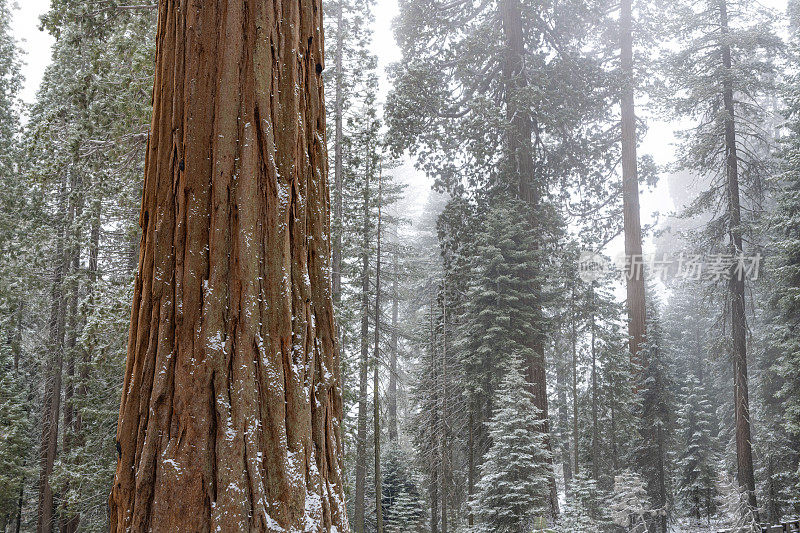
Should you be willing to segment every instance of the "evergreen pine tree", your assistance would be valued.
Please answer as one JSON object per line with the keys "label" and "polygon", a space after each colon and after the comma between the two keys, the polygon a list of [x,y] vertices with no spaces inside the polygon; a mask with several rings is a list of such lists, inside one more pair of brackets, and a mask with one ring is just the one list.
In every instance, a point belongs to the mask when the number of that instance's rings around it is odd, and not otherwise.
{"label": "evergreen pine tree", "polygon": [[703,519],[709,520],[716,513],[716,484],[718,476],[716,465],[718,460],[714,453],[714,439],[715,425],[713,419],[713,409],[706,391],[702,388],[698,379],[694,376],[689,376],[683,391],[683,405],[678,413],[677,425],[680,432],[680,447],[676,463],[678,471],[676,484],[683,511],[699,521]]}
{"label": "evergreen pine tree", "polygon": [[658,512],[648,518],[654,522],[657,533],[667,533],[667,512],[670,502],[671,487],[669,458],[670,440],[673,430],[673,403],[671,395],[671,375],[669,369],[669,355],[664,345],[659,313],[657,308],[658,302],[651,299],[648,311],[648,337],[644,347],[646,366],[643,371],[643,379],[639,384],[640,407],[639,428],[640,437],[639,446],[636,452],[636,467],[645,483],[649,500]]}
{"label": "evergreen pine tree", "polygon": [[729,475],[723,472],[718,479],[718,485],[719,489],[718,502],[725,525],[731,533],[759,533],[761,529],[756,511],[749,505],[749,496],[747,490]]}
{"label": "evergreen pine tree", "polygon": [[27,301],[31,293],[44,284],[38,277],[41,272],[33,268],[32,258],[37,255],[40,233],[36,231],[39,220],[32,214],[35,197],[22,175],[21,120],[22,105],[19,95],[23,79],[21,73],[21,54],[10,27],[16,4],[7,0],[0,0],[0,531],[16,531],[27,525],[23,517],[24,493],[25,486],[30,484],[34,470],[31,466],[36,459],[31,451],[34,446],[35,411],[32,403],[38,368],[35,354],[25,347],[30,316],[37,311],[35,303]]}
{"label": "evergreen pine tree", "polygon": [[744,254],[753,254],[753,232],[764,212],[766,187],[770,177],[774,136],[770,130],[769,108],[763,105],[765,99],[775,95],[776,58],[783,45],[772,29],[772,14],[758,4],[721,0],[694,1],[687,0],[669,3],[669,27],[678,46],[666,54],[664,69],[666,74],[665,99],[676,116],[692,120],[691,128],[682,134],[683,140],[678,153],[678,168],[692,172],[699,177],[704,189],[692,202],[686,213],[710,215],[710,219],[696,236],[702,250],[708,253],[724,253],[731,257],[724,281],[726,323],[730,328],[728,350],[733,369],[732,382],[738,482],[748,490],[751,507],[756,508],[756,500],[749,393],[746,296],[744,273],[736,268]]}
{"label": "evergreen pine tree", "polygon": [[547,515],[549,503],[549,453],[545,446],[541,428],[542,422],[533,402],[533,397],[521,372],[521,362],[518,354],[512,354],[504,366],[505,374],[494,396],[494,413],[488,424],[488,429],[491,445],[480,468],[481,475],[476,487],[476,493],[472,503],[472,509],[476,516],[476,532],[522,533],[530,530],[536,518]]}
{"label": "evergreen pine tree", "polygon": [[614,523],[628,531],[638,533],[645,533],[649,531],[647,524],[648,517],[652,511],[651,504],[645,486],[645,482],[639,474],[626,470],[615,476],[611,501],[611,507]]}
{"label": "evergreen pine tree", "polygon": [[382,503],[386,533],[401,533],[417,531],[421,524],[424,516],[424,505],[417,485],[411,471],[409,461],[396,443],[390,443],[382,461],[383,478],[382,495]]}
{"label": "evergreen pine tree", "polygon": [[573,533],[596,533],[610,526],[610,518],[608,514],[608,509],[604,507],[602,502],[606,495],[598,486],[597,481],[590,477],[586,471],[579,473],[573,477],[571,493],[567,495],[563,511],[558,523],[558,530]]}
{"label": "evergreen pine tree", "polygon": [[[29,451],[32,444],[30,437],[31,429],[31,419],[28,406],[28,394],[24,387],[23,373],[21,368],[14,369],[13,359],[15,355],[13,351],[15,347],[0,339],[0,531],[4,531],[20,517],[19,501],[26,481],[30,479]],[[0,324],[0,331],[4,330],[5,324]]]}
{"label": "evergreen pine tree", "polygon": [[[466,356],[464,363],[468,390],[484,416],[487,421],[494,411],[493,400],[501,377],[494,370],[508,364],[512,355],[526,362],[531,355],[530,339],[541,332],[543,325],[535,310],[538,292],[533,290],[536,282],[534,263],[537,259],[534,246],[535,238],[526,218],[524,204],[516,199],[496,203],[485,216],[484,228],[477,239],[475,272],[467,295],[464,349]],[[480,436],[478,441],[486,441],[485,436]]]}
{"label": "evergreen pine tree", "polygon": [[[782,424],[782,431],[776,432],[775,426],[771,428],[778,440],[786,443],[779,460],[789,464],[792,471],[781,484],[786,513],[800,513],[800,428],[800,332],[797,327],[800,317],[800,76],[795,75],[789,78],[786,89],[786,112],[788,133],[782,154],[783,170],[780,190],[777,196],[778,209],[774,219],[776,233],[774,244],[778,251],[775,261],[776,285],[773,289],[772,301],[776,314],[773,321],[774,349],[765,377],[769,378],[765,396],[774,408],[773,422]],[[800,2],[793,1],[789,4],[792,24],[791,28],[795,39],[800,33]],[[800,65],[800,46],[794,44],[791,49],[793,65]]]}

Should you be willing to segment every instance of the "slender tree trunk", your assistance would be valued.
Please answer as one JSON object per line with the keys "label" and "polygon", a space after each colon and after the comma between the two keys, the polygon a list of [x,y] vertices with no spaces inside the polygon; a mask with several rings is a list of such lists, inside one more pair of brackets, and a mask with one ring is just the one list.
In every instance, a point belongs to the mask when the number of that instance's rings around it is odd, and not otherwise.
{"label": "slender tree trunk", "polygon": [[441,370],[442,380],[441,403],[441,427],[439,455],[442,472],[441,481],[441,533],[448,533],[448,501],[450,493],[450,445],[448,432],[449,426],[448,391],[447,360],[447,286],[445,277],[442,292],[442,345]]}
{"label": "slender tree trunk", "polygon": [[[744,274],[733,271],[729,283],[729,293],[731,313],[733,360],[734,364],[734,395],[738,484],[747,490],[749,503],[753,510],[757,510],[752,456],[747,363],[745,300]],[[726,37],[729,32],[727,6],[726,0],[719,0],[721,38],[721,57],[725,72],[722,84],[725,115],[724,129],[726,162],[727,194],[730,247],[730,253],[739,258],[743,253],[740,200],[739,194],[738,165],[733,88],[731,50]]]}
{"label": "slender tree trunk", "polygon": [[610,388],[609,393],[610,416],[611,430],[610,436],[612,453],[612,465],[615,475],[619,468],[619,462],[617,438],[616,411],[616,400],[614,395],[613,388]]}
{"label": "slender tree trunk", "polygon": [[197,3],[186,0],[160,0],[151,134],[148,143],[140,221],[142,236],[117,434],[118,464],[109,504],[111,531],[272,531],[302,529],[348,531],[341,476],[341,384],[331,296],[328,188],[322,79],[322,10],[318,0],[283,1],[239,0]]}
{"label": "slender tree trunk", "polygon": [[[17,503],[17,507],[15,520],[14,525],[14,533],[21,533],[21,528],[22,512],[24,504],[24,490],[26,479],[26,477],[24,473],[21,479]],[[26,459],[23,463],[23,467],[28,465]]]}
{"label": "slender tree trunk", "polygon": [[338,307],[341,297],[342,240],[343,192],[343,151],[342,147],[343,137],[343,58],[345,25],[343,19],[343,0],[339,0],[337,8],[337,21],[335,61],[335,90],[334,113],[334,224],[335,229],[332,256],[333,290],[334,300]]}
{"label": "slender tree trunk", "polygon": [[[68,307],[68,323],[64,353],[66,358],[66,381],[64,389],[62,441],[62,461],[71,464],[70,456],[74,440],[77,435],[75,425],[74,393],[76,344],[79,319],[78,314],[78,282],[75,278],[71,282]],[[59,531],[65,533],[74,533],[77,529],[79,518],[77,514],[73,514],[62,508],[59,517]],[[78,255],[74,255],[72,262],[72,272],[73,279],[79,269]],[[68,475],[63,485],[61,494],[66,495],[70,490],[70,480]]]}
{"label": "slender tree trunk", "polygon": [[37,533],[49,533],[54,530],[55,522],[54,495],[50,480],[57,452],[58,431],[61,401],[65,319],[64,274],[68,267],[68,257],[64,250],[65,232],[70,223],[67,216],[66,177],[62,177],[59,193],[59,209],[56,221],[56,245],[51,293],[51,306],[48,330],[48,343],[44,374],[43,418],[40,445],[40,466],[38,490]]}
{"label": "slender tree trunk", "polygon": [[[468,458],[467,493],[468,501],[471,501],[474,493],[476,472],[475,463],[475,413],[475,403],[472,399],[470,403],[468,419]],[[474,515],[471,504],[468,508],[468,526],[474,526]]]}
{"label": "slender tree trunk", "polygon": [[[633,53],[631,0],[621,0],[620,23],[620,55],[623,84],[620,101],[621,111],[621,141],[624,236],[625,254],[629,261],[629,268],[626,285],[627,297],[629,346],[636,382],[640,379],[646,366],[641,349],[646,337],[646,316],[645,285],[642,256],[642,238],[641,234],[636,144],[635,87],[633,67]],[[638,390],[637,384],[633,389]]]}
{"label": "slender tree trunk", "polygon": [[560,351],[561,344],[556,341],[554,353],[556,354],[556,372],[558,405],[559,435],[561,443],[561,459],[564,479],[565,493],[569,493],[572,479],[572,469],[569,422],[569,417],[567,401],[567,386],[565,373],[566,369],[566,364]]}
{"label": "slender tree trunk", "polygon": [[571,329],[572,383],[573,429],[574,474],[577,476],[580,472],[579,459],[579,437],[578,410],[577,368],[577,316],[575,304],[575,285],[573,281],[571,292],[571,308],[572,312]]}
{"label": "slender tree trunk", "polygon": [[370,169],[366,167],[363,195],[362,259],[361,316],[359,376],[359,398],[357,420],[355,483],[354,524],[356,533],[363,533],[365,525],[365,493],[367,458],[367,401],[369,334],[369,248],[370,230],[369,226],[370,214],[369,193]]}
{"label": "slender tree trunk", "polygon": [[380,357],[380,328],[381,258],[382,204],[382,170],[379,169],[378,186],[378,207],[377,220],[376,273],[375,317],[374,338],[373,381],[373,426],[374,448],[374,473],[376,516],[376,533],[383,533],[382,496],[382,489],[380,460],[381,456],[380,435],[380,400],[379,379]]}
{"label": "slender tree trunk", "polygon": [[590,307],[591,351],[592,362],[591,379],[592,403],[592,475],[595,480],[599,479],[599,456],[600,444],[599,439],[598,406],[597,367],[596,340],[595,296],[594,291],[594,284],[592,283],[590,290]]}
{"label": "slender tree trunk", "polygon": [[390,337],[390,342],[389,379],[387,401],[388,399],[388,433],[390,441],[396,444],[398,436],[397,403],[397,382],[398,378],[397,373],[398,344],[399,338],[398,332],[399,322],[399,306],[398,283],[399,274],[398,255],[397,248],[393,253],[392,306],[392,319]]}
{"label": "slender tree trunk", "polygon": [[656,506],[663,509],[665,513],[660,513],[656,520],[659,533],[667,533],[667,501],[666,478],[666,466],[665,462],[666,450],[665,438],[663,425],[659,425],[657,429],[658,447],[658,461],[657,465],[658,469],[658,500],[660,501],[655,502]]}
{"label": "slender tree trunk", "polygon": [[[84,198],[83,193],[83,181],[80,174],[75,173],[72,185],[72,204],[71,208],[73,221],[69,231],[71,238],[69,254],[71,266],[69,284],[69,299],[67,312],[68,322],[66,333],[66,343],[64,353],[66,357],[66,373],[67,377],[64,394],[62,444],[64,460],[69,464],[71,460],[70,456],[74,440],[78,434],[75,425],[75,411],[74,406],[75,386],[76,346],[82,323],[78,308],[79,290],[79,278],[81,248],[80,243],[82,236],[81,228]],[[62,509],[59,518],[59,531],[63,533],[74,533],[77,529],[80,517],[76,514],[70,514],[66,509]],[[62,494],[67,495],[70,489],[70,480],[68,475],[62,490]]]}
{"label": "slender tree trunk", "polygon": [[[435,308],[434,302],[432,297],[430,308],[430,337],[429,341],[431,360],[431,367],[434,372],[431,403],[432,408],[431,419],[431,424],[434,434],[434,439],[438,439],[440,433],[438,385],[437,384],[438,378],[436,350],[436,333],[434,324]],[[430,527],[431,533],[439,533],[439,472],[441,465],[440,449],[434,441],[431,451],[431,464],[429,468],[431,473],[430,497],[431,511],[431,516]]]}

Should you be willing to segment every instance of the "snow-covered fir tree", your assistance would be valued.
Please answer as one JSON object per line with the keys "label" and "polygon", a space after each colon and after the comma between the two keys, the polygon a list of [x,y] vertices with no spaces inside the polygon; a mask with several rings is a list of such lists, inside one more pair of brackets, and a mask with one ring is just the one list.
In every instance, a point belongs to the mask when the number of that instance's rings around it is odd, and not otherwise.
{"label": "snow-covered fir tree", "polygon": [[387,449],[382,462],[383,477],[382,494],[383,515],[386,533],[401,533],[418,531],[422,525],[424,516],[424,505],[419,488],[411,470],[409,459],[395,443],[390,443]]}
{"label": "snow-covered fir tree", "polygon": [[608,507],[602,502],[610,496],[599,488],[597,481],[590,477],[588,472],[581,472],[572,478],[570,493],[567,496],[556,529],[560,531],[567,531],[575,533],[595,533],[605,529],[611,525],[611,518]]}
{"label": "snow-covered fir tree", "polygon": [[648,533],[648,521],[653,511],[643,478],[636,473],[626,469],[615,477],[610,503],[611,511],[614,523],[623,528],[625,532]]}
{"label": "snow-covered fir tree", "polygon": [[749,497],[746,490],[729,474],[725,472],[721,472],[718,479],[718,504],[722,511],[723,523],[731,533],[759,533],[761,529],[759,520],[755,511],[749,504]]}
{"label": "snow-covered fir tree", "polygon": [[637,385],[640,399],[639,431],[640,435],[636,455],[636,470],[644,481],[649,501],[661,512],[647,516],[658,533],[666,533],[670,503],[671,487],[669,454],[674,425],[674,415],[669,355],[664,345],[664,340],[659,320],[658,303],[651,300],[648,307],[648,336],[642,351],[645,363],[642,379]]}
{"label": "snow-covered fir tree", "polygon": [[492,417],[487,425],[491,445],[480,467],[480,477],[471,506],[476,518],[475,532],[520,533],[530,531],[535,520],[547,515],[549,502],[549,453],[544,444],[541,418],[535,407],[532,395],[522,373],[521,360],[518,355],[512,354],[509,361],[503,366],[504,375],[494,396]]}
{"label": "snow-covered fir tree", "polygon": [[676,466],[678,470],[676,482],[683,512],[699,520],[704,519],[709,520],[716,512],[716,485],[718,477],[717,466],[719,460],[714,453],[714,443],[715,425],[713,421],[713,409],[706,392],[701,386],[698,379],[690,375],[683,391],[683,404],[678,413],[677,425],[679,429],[679,448]]}

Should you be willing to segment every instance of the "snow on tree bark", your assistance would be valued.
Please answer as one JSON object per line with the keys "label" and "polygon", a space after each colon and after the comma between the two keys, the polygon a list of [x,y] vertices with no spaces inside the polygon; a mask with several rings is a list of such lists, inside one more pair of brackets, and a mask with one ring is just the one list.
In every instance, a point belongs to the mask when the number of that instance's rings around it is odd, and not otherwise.
{"label": "snow on tree bark", "polygon": [[322,14],[319,0],[269,3],[249,0],[202,4],[188,0],[160,0],[153,109],[140,219],[142,239],[135,286],[126,369],[117,433],[119,460],[109,503],[111,530],[220,531],[278,531],[301,528],[307,531],[348,531],[342,491],[341,463],[339,355],[335,337],[329,271],[329,203],[322,80]]}

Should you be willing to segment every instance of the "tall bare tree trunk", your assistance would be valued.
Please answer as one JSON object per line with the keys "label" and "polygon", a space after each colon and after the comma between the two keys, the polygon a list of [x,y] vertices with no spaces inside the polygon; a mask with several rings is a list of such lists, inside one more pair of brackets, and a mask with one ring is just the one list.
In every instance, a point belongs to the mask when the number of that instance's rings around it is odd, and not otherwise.
{"label": "tall bare tree trunk", "polygon": [[441,533],[448,533],[448,518],[451,474],[450,447],[448,428],[449,419],[448,398],[447,355],[447,308],[448,304],[446,276],[443,281],[442,300],[442,348],[441,367],[442,382],[441,401],[442,405],[441,414],[441,424],[439,455],[442,473],[441,480]]}
{"label": "tall bare tree trunk", "polygon": [[590,287],[590,312],[591,346],[592,368],[591,372],[592,416],[592,475],[595,480],[599,479],[599,457],[600,446],[599,423],[598,419],[599,415],[598,400],[597,373],[596,332],[595,304],[594,283]]}
{"label": "tall bare tree trunk", "polygon": [[[642,259],[642,237],[641,233],[636,144],[635,85],[633,66],[633,53],[631,0],[620,0],[620,55],[623,84],[620,101],[621,111],[621,140],[624,240],[625,253],[629,263],[626,287],[627,296],[629,347],[636,381],[641,379],[646,363],[643,359],[644,355],[641,349],[646,337],[646,312],[644,267]],[[634,382],[634,389],[638,391],[638,386]]]}
{"label": "tall bare tree trunk", "polygon": [[571,292],[571,333],[572,391],[573,415],[572,419],[574,464],[574,473],[577,477],[580,471],[579,458],[579,434],[578,411],[577,365],[577,317],[575,305],[576,294],[575,293],[575,284],[573,281]]}
{"label": "tall bare tree trunk", "polygon": [[[752,454],[748,384],[744,274],[733,271],[729,283],[729,296],[730,300],[734,373],[735,426],[737,459],[737,477],[739,485],[747,490],[749,503],[753,510],[757,510]],[[738,172],[738,164],[733,87],[731,76],[732,62],[730,46],[726,38],[729,34],[727,0],[720,0],[719,4],[721,37],[720,35],[721,56],[725,73],[722,81],[723,101],[725,112],[724,133],[725,143],[728,213],[730,246],[730,253],[737,257],[743,254],[742,232]]]}
{"label": "tall bare tree trunk", "polygon": [[556,373],[558,405],[559,436],[561,447],[561,459],[564,481],[565,493],[570,493],[572,477],[572,466],[568,406],[567,402],[566,363],[561,352],[562,344],[556,340],[554,353],[556,354]]}
{"label": "tall bare tree trunk", "polygon": [[[369,252],[370,230],[369,226],[370,214],[370,170],[367,162],[363,195],[362,259],[361,316],[358,411],[357,420],[355,482],[354,525],[356,533],[363,533],[365,526],[365,493],[367,458],[367,392],[369,344]],[[368,153],[366,160],[369,161]]]}
{"label": "tall bare tree trunk", "polygon": [[383,533],[382,496],[382,490],[380,460],[381,455],[380,436],[380,397],[379,380],[380,358],[380,306],[381,284],[381,249],[382,213],[382,170],[379,170],[378,183],[378,207],[377,220],[376,273],[375,317],[374,336],[373,383],[373,427],[374,449],[374,477],[376,512],[376,533]]}
{"label": "tall bare tree trunk", "polygon": [[65,175],[61,180],[58,199],[59,205],[56,223],[56,245],[51,288],[51,305],[48,329],[48,338],[47,355],[44,370],[44,389],[42,415],[42,431],[40,443],[40,464],[38,486],[37,533],[49,533],[54,530],[55,522],[54,493],[50,480],[57,452],[58,431],[61,403],[65,317],[64,276],[69,264],[65,248],[65,239],[66,229],[70,223],[67,213],[67,183]]}
{"label": "tall bare tree trunk", "polygon": [[[395,249],[392,255],[393,268],[392,289],[392,317],[390,337],[389,372],[389,380],[387,398],[388,410],[388,433],[390,441],[396,444],[398,436],[397,403],[397,384],[398,378],[397,374],[398,370],[397,366],[399,334],[398,330],[399,324],[399,306],[398,283],[399,274],[398,255],[397,249]],[[395,246],[399,246],[398,242]]]}
{"label": "tall bare tree trunk", "polygon": [[319,0],[282,1],[238,0],[199,3],[192,0],[160,0],[152,122],[147,154],[140,221],[142,235],[117,436],[119,459],[109,504],[111,531],[280,531],[294,529],[348,531],[341,479],[341,384],[331,296],[328,188],[322,79],[322,12]]}
{"label": "tall bare tree trunk", "polygon": [[343,155],[342,143],[343,137],[343,71],[344,30],[343,11],[343,0],[339,0],[337,8],[337,36],[335,63],[335,89],[334,112],[334,193],[333,197],[335,229],[332,257],[333,293],[335,303],[339,303],[341,296],[342,235],[343,197],[343,163],[342,159]]}
{"label": "tall bare tree trunk", "polygon": [[[70,274],[68,283],[69,291],[69,299],[66,311],[67,315],[67,323],[64,356],[66,356],[66,381],[64,391],[62,442],[63,461],[71,461],[70,455],[75,438],[78,434],[75,427],[76,415],[74,406],[75,400],[75,376],[77,348],[77,341],[83,321],[79,315],[78,303],[80,286],[79,279],[82,231],[81,229],[84,199],[82,175],[74,172],[71,187],[71,214],[72,223],[68,231],[70,238],[69,250]],[[62,509],[59,518],[59,532],[64,533],[74,533],[77,529],[80,517],[76,514],[70,514],[66,509]],[[70,480],[68,476],[62,488],[62,494],[67,494],[70,489]]]}
{"label": "tall bare tree trunk", "polygon": [[[430,529],[431,533],[439,533],[439,471],[441,463],[440,452],[439,448],[434,441],[431,445],[431,463],[429,467],[431,477],[430,486],[430,498],[431,512]],[[435,369],[436,367],[436,332],[434,324],[435,311],[436,307],[432,297],[430,308],[430,316],[429,341],[431,360],[431,366],[434,370],[431,404],[433,406],[431,414],[431,426],[435,432],[434,437],[438,439],[439,433],[439,407],[438,386],[436,386],[438,379],[438,374]]]}

